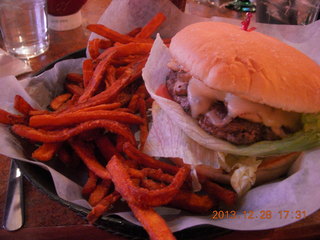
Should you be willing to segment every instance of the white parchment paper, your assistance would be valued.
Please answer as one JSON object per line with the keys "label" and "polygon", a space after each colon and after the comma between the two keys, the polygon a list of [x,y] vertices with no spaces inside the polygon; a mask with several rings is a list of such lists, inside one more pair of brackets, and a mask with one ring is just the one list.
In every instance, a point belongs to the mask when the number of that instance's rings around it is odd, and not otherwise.
{"label": "white parchment paper", "polygon": [[[253,189],[247,194],[239,205],[238,217],[234,219],[212,220],[209,212],[207,216],[197,216],[172,209],[160,208],[159,212],[163,215],[172,230],[176,231],[200,224],[210,224],[230,229],[249,230],[268,229],[282,226],[298,220],[294,216],[295,211],[305,211],[308,215],[315,211],[319,208],[320,196],[318,174],[320,170],[320,164],[318,160],[320,151],[305,153],[303,158],[297,163],[297,170],[293,172],[291,176],[281,181],[264,185]],[[134,28],[143,26],[153,16],[160,11],[167,15],[167,20],[159,30],[162,38],[170,37],[183,27],[194,22],[209,20],[199,17],[183,14],[167,0],[114,0],[99,21],[109,27],[122,33],[128,32]],[[61,92],[63,80],[68,72],[81,72],[82,63],[83,59],[61,61],[52,69],[34,78],[18,81],[13,77],[7,77],[0,79],[0,87],[3,91],[0,95],[0,107],[11,112],[15,112],[13,108],[14,95],[19,94],[35,107],[45,108],[53,97]],[[81,187],[82,181],[81,177],[70,176],[54,162],[40,163],[27,159],[19,142],[11,133],[7,126],[0,125],[0,153],[10,157],[37,164],[50,171],[59,197],[85,207],[90,208],[89,204],[81,197]],[[317,42],[320,38],[320,24],[317,22],[307,26],[292,26],[257,24],[253,24],[257,30],[275,37],[299,49],[319,63],[320,59],[320,46]],[[170,123],[170,119],[160,110],[157,117],[168,122],[169,133],[183,134],[174,124]],[[259,219],[260,211],[268,211],[272,211],[272,219]],[[212,18],[213,21],[222,21],[240,25],[240,21],[234,19]],[[131,222],[137,223],[130,212],[117,213]],[[245,210],[250,210],[254,212],[255,219],[246,219],[244,214],[240,213]],[[290,210],[290,215],[285,219],[280,219],[279,210]],[[159,67],[152,70],[149,74],[164,73],[159,62]],[[210,158],[204,149],[204,158]],[[162,141],[159,145],[165,146],[166,142]],[[191,141],[186,146],[194,145]],[[161,133],[168,134],[164,129]],[[91,38],[97,37],[93,33]],[[184,149],[185,145],[181,145],[181,149]]]}

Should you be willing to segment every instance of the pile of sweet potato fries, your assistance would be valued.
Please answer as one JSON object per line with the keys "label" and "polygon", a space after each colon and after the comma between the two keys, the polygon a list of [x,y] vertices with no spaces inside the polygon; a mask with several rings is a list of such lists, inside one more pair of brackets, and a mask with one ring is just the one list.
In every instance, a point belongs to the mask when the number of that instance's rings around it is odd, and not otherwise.
{"label": "pile of sweet potato fries", "polygon": [[92,224],[122,197],[127,202],[133,213],[148,233],[151,239],[176,239],[161,216],[154,211],[153,207],[165,205],[196,213],[207,214],[221,202],[232,206],[236,200],[236,194],[202,177],[199,178],[207,192],[199,194],[192,192],[189,166],[185,164],[179,159],[168,159],[171,163],[160,161],[143,153],[142,149],[147,138],[150,119],[148,113],[153,101],[145,88],[141,73],[153,43],[152,35],[165,19],[164,15],[159,13],[144,27],[135,29],[127,34],[121,34],[98,24],[89,25],[88,29],[103,37],[89,41],[88,48],[91,57],[83,61],[83,74],[69,73],[64,84],[65,92],[52,100],[48,110],[33,109],[20,95],[15,97],[15,109],[19,111],[21,115],[12,114],[0,109],[0,123],[11,125],[12,132],[18,136],[29,140],[33,143],[40,144],[32,154],[32,158],[39,161],[60,160],[68,167],[73,165],[80,158],[88,170],[87,182],[83,187],[82,194],[93,207],[87,218]]}

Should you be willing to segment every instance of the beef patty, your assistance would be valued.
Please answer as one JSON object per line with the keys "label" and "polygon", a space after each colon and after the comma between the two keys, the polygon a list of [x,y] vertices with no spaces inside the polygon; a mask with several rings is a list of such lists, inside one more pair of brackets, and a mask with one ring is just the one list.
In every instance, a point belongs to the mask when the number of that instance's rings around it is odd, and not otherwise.
{"label": "beef patty", "polygon": [[[216,137],[237,145],[248,145],[257,142],[265,140],[274,140],[281,139],[270,129],[272,128],[266,126],[261,123],[252,122],[248,120],[237,117],[233,119],[225,125],[221,126],[217,126],[213,124],[209,117],[205,115],[200,115],[197,120],[201,128],[205,130],[208,133]],[[187,94],[187,89],[190,77],[186,72],[180,71],[170,71],[167,77],[166,83],[169,93],[172,97],[175,102],[179,103],[187,114],[191,115],[190,105]],[[216,101],[211,107],[209,111],[213,111],[215,116],[221,120],[227,116],[228,112],[227,108],[222,101]]]}

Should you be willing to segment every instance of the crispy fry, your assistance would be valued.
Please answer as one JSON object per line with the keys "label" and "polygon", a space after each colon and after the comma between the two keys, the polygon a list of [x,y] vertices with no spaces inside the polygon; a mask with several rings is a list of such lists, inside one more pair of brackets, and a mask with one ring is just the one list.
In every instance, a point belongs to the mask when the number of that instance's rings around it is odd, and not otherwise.
{"label": "crispy fry", "polygon": [[147,113],[146,104],[145,100],[141,97],[140,96],[138,104],[140,115],[143,120],[143,123],[139,125],[140,131],[140,144],[139,149],[142,150],[147,139],[147,138],[149,131],[148,126]]}
{"label": "crispy fry", "polygon": [[91,58],[93,59],[97,58],[100,54],[99,50],[100,46],[99,47],[100,40],[98,39],[94,39],[88,42],[88,50]]}
{"label": "crispy fry", "polygon": [[29,115],[32,116],[45,114],[49,114],[50,112],[47,110],[33,110],[29,112]]}
{"label": "crispy fry", "polygon": [[87,59],[83,61],[83,67],[82,65],[83,75],[83,83],[85,89],[88,85],[93,75],[94,68],[92,59]]}
{"label": "crispy fry", "polygon": [[65,141],[85,131],[97,128],[104,128],[107,130],[123,136],[132,144],[135,145],[136,143],[135,139],[132,133],[128,127],[124,125],[114,121],[106,120],[96,120],[92,121],[88,121],[80,124],[75,127],[67,129],[50,131],[44,130],[39,130],[32,128],[28,126],[22,125],[17,124],[12,126],[11,130],[16,134],[20,136],[34,141],[41,142],[60,142]]}
{"label": "crispy fry", "polygon": [[135,37],[138,38],[147,38],[151,37],[151,36],[160,25],[164,22],[166,18],[164,14],[160,13],[158,13],[147,23]]}
{"label": "crispy fry", "polygon": [[87,101],[97,90],[106,71],[116,51],[116,49],[112,48],[110,48],[108,52],[109,52],[109,55],[104,58],[97,66],[94,71],[91,79],[86,87],[85,91],[79,99],[79,103]]}
{"label": "crispy fry", "polygon": [[143,28],[140,27],[138,27],[132,30],[128,33],[126,34],[131,37],[135,37],[141,30]]}
{"label": "crispy fry", "polygon": [[104,179],[97,185],[95,189],[90,195],[88,201],[89,202],[91,206],[96,206],[106,195],[110,189],[112,183],[111,180],[108,180]]}
{"label": "crispy fry", "polygon": [[127,35],[121,34],[100,24],[89,24],[87,27],[87,29],[91,31],[112,41],[121,43],[140,42],[151,42],[154,40],[150,39],[146,39],[134,38]]}
{"label": "crispy fry", "polygon": [[169,206],[185,210],[190,212],[202,214],[210,213],[210,210],[217,206],[217,204],[213,199],[208,197],[208,195],[199,195],[194,193],[181,190],[180,191],[180,192],[174,196],[174,198],[169,202]]}
{"label": "crispy fry", "polygon": [[98,179],[96,175],[90,170],[88,170],[88,177],[86,182],[82,189],[82,195],[86,198],[88,198],[91,193],[93,192],[96,187],[97,181]]}
{"label": "crispy fry", "polygon": [[122,66],[124,66],[133,62],[135,62],[142,59],[143,57],[144,59],[144,55],[127,55],[129,56],[118,58],[116,58],[111,61],[111,65],[112,64],[117,67]]}
{"label": "crispy fry", "polygon": [[125,57],[131,55],[148,55],[151,49],[152,45],[153,44],[147,43],[128,43],[130,44],[115,46],[114,48],[110,48],[100,54],[97,60],[101,60],[108,56],[113,49],[117,49],[117,53],[115,55],[116,58]]}
{"label": "crispy fry", "polygon": [[84,90],[83,88],[78,85],[74,84],[65,84],[65,87],[68,92],[73,94],[76,95],[81,96],[83,94]]}
{"label": "crispy fry", "polygon": [[146,208],[141,207],[129,202],[129,206],[131,209],[136,218],[137,218],[149,235],[151,240],[160,240],[164,239],[168,240],[172,240],[176,239],[171,232],[169,228],[163,218],[159,215],[151,208],[146,207]]}
{"label": "crispy fry", "polygon": [[132,112],[136,112],[138,110],[139,96],[139,95],[135,93],[132,97],[129,103],[128,107],[131,111],[132,109]]}
{"label": "crispy fry", "polygon": [[92,97],[85,102],[68,108],[65,112],[72,112],[89,107],[95,106],[104,103],[110,103],[122,90],[141,76],[141,72],[146,60],[142,60],[144,61],[139,62],[131,68],[127,68],[120,78],[110,87],[105,90],[105,91],[98,94]]}
{"label": "crispy fry", "polygon": [[[207,213],[217,205],[217,204],[213,199],[208,197],[208,195],[203,195],[195,194],[195,193],[183,190],[180,190],[173,198],[168,204],[168,205],[176,208],[185,210],[190,212],[203,214]],[[137,172],[133,173],[135,171],[131,169],[130,170],[131,175],[132,173],[137,177],[141,178],[141,185],[149,189],[159,189],[164,187],[165,185],[162,183],[156,182],[152,180],[148,179],[147,180],[142,172],[140,176],[139,177]]]}
{"label": "crispy fry", "polygon": [[20,115],[12,114],[4,110],[0,109],[0,123],[5,124],[11,125],[16,124],[22,124],[26,122],[25,116]]}
{"label": "crispy fry", "polygon": [[103,39],[99,39],[99,48],[102,49],[106,49],[112,46],[113,44],[113,42],[109,40]]}
{"label": "crispy fry", "polygon": [[68,93],[64,93],[66,94],[62,94],[56,97],[51,101],[50,105],[51,109],[56,110],[60,108],[64,103],[72,97],[72,94]]}
{"label": "crispy fry", "polygon": [[170,184],[164,188],[156,190],[148,190],[144,188],[138,187],[134,185],[127,170],[127,168],[123,161],[116,155],[107,163],[107,168],[109,172],[114,183],[116,189],[128,202],[140,205],[149,206],[151,207],[166,204],[176,195],[183,183],[189,173],[188,169],[183,167],[179,169],[177,173]]}
{"label": "crispy fry", "polygon": [[66,77],[66,80],[72,82],[77,83],[81,83],[83,81],[83,77],[82,74],[76,73],[68,73]]}
{"label": "crispy fry", "polygon": [[110,208],[110,206],[118,200],[119,200],[121,196],[118,192],[114,191],[114,192],[103,198],[90,212],[87,217],[87,220],[92,224],[104,213]]}
{"label": "crispy fry", "polygon": [[[166,186],[167,185],[163,183],[159,183],[154,181],[150,179],[144,178],[139,179],[141,180],[140,184],[141,186],[150,190],[154,190],[162,188]],[[179,194],[178,192],[177,195]]]}
{"label": "crispy fry", "polygon": [[106,87],[110,87],[116,80],[116,70],[114,66],[112,65],[111,65],[107,68],[106,73],[107,73],[105,79],[105,83]]}
{"label": "crispy fry", "polygon": [[149,94],[144,83],[140,85],[136,91],[136,95],[137,94],[143,99],[145,99],[148,95],[149,97]]}
{"label": "crispy fry", "polygon": [[102,104],[91,107],[84,108],[79,110],[80,111],[88,111],[105,110],[117,110],[119,107],[120,109],[121,103],[117,102],[113,102],[115,103],[106,104]]}
{"label": "crispy fry", "polygon": [[145,54],[149,53],[150,50],[152,45],[150,44],[142,44],[132,43],[134,44],[130,44],[119,46],[117,46],[110,48],[100,55],[99,58],[103,55],[104,55],[103,59],[100,61],[94,71],[92,78],[89,83],[81,97],[79,99],[79,103],[82,103],[88,100],[96,91],[101,82],[106,71],[113,58],[122,57],[134,54]]}
{"label": "crispy fry", "polygon": [[69,141],[70,145],[77,154],[82,160],[85,165],[100,178],[108,180],[110,179],[110,175],[108,171],[99,163],[94,154],[92,147],[88,144],[86,144],[82,141],[74,139],[70,140]]}
{"label": "crispy fry", "polygon": [[123,151],[128,155],[128,157],[138,162],[138,163],[147,167],[153,168],[158,169],[156,168],[161,168],[162,170],[171,174],[175,174],[178,172],[179,168],[177,167],[161,161],[159,161],[143,153],[136,148],[131,144],[127,142],[126,142],[123,147]]}
{"label": "crispy fry", "polygon": [[231,207],[235,206],[235,204],[237,200],[237,194],[234,192],[225,188],[224,188],[217,184],[207,180],[208,181],[203,182],[202,185],[204,190],[210,195],[226,204],[226,205]]}
{"label": "crispy fry", "polygon": [[14,108],[18,111],[24,115],[28,116],[30,111],[36,110],[29,104],[29,103],[24,100],[21,96],[17,95],[16,94],[14,101]]}
{"label": "crispy fry", "polygon": [[61,127],[70,126],[81,123],[94,120],[100,120],[104,119],[111,120],[123,123],[134,124],[139,124],[143,123],[143,119],[140,117],[130,113],[118,111],[106,110],[96,110],[92,111],[81,111],[70,113],[62,113],[58,115],[53,115],[49,114],[43,115],[32,116],[29,121],[29,126],[34,127]]}
{"label": "crispy fry", "polygon": [[96,139],[95,142],[101,153],[107,162],[108,161],[109,161],[113,155],[118,154],[118,152],[116,148],[109,139],[106,135],[105,135]]}
{"label": "crispy fry", "polygon": [[51,160],[56,152],[57,152],[61,145],[61,143],[44,143],[44,144],[37,148],[32,154],[32,158],[33,158],[40,161],[47,161]]}

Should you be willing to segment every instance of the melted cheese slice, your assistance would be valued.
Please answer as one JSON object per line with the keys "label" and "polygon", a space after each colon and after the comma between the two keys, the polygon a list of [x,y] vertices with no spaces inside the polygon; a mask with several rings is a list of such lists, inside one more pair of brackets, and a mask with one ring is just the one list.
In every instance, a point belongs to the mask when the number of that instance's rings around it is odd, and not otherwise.
{"label": "melted cheese slice", "polygon": [[271,128],[274,132],[280,136],[284,135],[281,127],[284,126],[294,130],[299,127],[300,118],[300,114],[292,112],[287,112],[262,104],[252,102],[229,93],[227,93],[212,89],[208,87],[202,82],[195,78],[191,78],[188,87],[188,99],[190,104],[192,117],[197,118],[201,114],[206,114],[209,110],[211,105],[216,101],[223,101],[228,109],[228,114],[226,123],[232,118],[239,117],[254,122],[259,122]]}

